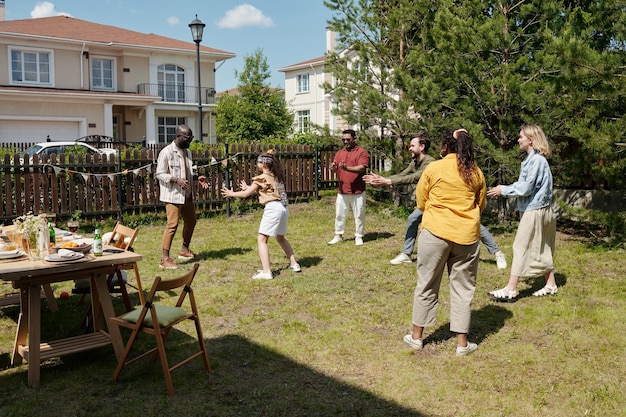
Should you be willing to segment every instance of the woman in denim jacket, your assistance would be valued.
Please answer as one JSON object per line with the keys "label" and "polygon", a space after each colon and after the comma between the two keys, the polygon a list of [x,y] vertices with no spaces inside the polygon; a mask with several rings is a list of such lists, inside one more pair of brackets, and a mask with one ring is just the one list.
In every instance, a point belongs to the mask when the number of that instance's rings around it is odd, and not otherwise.
{"label": "woman in denim jacket", "polygon": [[550,156],[549,144],[542,129],[536,125],[524,125],[521,129],[518,141],[520,149],[526,152],[527,156],[522,163],[518,181],[508,186],[498,185],[487,192],[488,197],[517,197],[517,209],[522,213],[513,245],[513,258],[510,276],[507,286],[501,289],[493,291],[488,294],[491,299],[496,301],[515,302],[518,295],[517,286],[520,276],[528,276],[545,275],[547,285],[532,294],[536,296],[556,295],[557,289],[554,273],[553,255],[555,247],[556,229],[556,218],[551,208],[553,184],[552,174],[546,157]]}

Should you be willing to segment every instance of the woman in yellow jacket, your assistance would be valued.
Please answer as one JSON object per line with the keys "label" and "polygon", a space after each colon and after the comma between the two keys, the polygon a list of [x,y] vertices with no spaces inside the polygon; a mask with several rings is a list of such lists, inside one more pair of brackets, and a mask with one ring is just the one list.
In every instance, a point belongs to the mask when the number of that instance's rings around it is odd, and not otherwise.
{"label": "woman in yellow jacket", "polygon": [[447,266],[450,284],[450,331],[457,333],[456,356],[463,356],[476,350],[477,345],[468,341],[471,312],[470,306],[475,292],[479,255],[480,229],[480,216],[485,206],[486,188],[483,174],[475,162],[472,137],[463,129],[444,133],[441,145],[441,159],[428,165],[416,187],[416,201],[418,208],[424,212],[421,231],[418,238],[417,274],[418,280],[414,296],[412,320],[412,332],[404,336],[404,341],[416,350],[422,350],[424,326],[435,326],[440,286],[444,270]]}

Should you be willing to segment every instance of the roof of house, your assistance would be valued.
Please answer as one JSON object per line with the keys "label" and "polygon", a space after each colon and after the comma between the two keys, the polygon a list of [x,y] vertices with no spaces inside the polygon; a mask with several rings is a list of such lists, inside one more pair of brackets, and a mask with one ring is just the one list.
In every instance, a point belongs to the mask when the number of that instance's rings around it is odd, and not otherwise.
{"label": "roof of house", "polygon": [[326,60],[326,56],[316,58],[312,59],[295,64],[291,65],[278,69],[278,71],[285,72],[296,70],[304,68],[307,68],[311,66],[316,66],[323,65]]}
{"label": "roof of house", "polygon": [[233,88],[219,92],[216,93],[216,96],[220,97],[226,94],[231,95],[239,95],[240,93],[239,89],[237,88]]}
{"label": "roof of house", "polygon": [[[117,45],[127,47],[134,47],[152,49],[196,51],[196,43],[188,42],[153,34],[146,34],[103,24],[94,23],[66,16],[56,16],[44,18],[0,21],[0,35],[24,35],[36,38],[55,39],[61,41],[71,41],[112,46]],[[215,55],[221,55],[226,59],[234,57],[234,53],[208,47],[200,45],[200,52]]]}

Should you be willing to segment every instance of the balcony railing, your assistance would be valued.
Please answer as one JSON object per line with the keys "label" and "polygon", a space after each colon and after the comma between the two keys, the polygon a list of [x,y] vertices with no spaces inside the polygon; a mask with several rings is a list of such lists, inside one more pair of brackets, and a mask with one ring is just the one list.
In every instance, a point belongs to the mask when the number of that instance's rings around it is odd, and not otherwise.
{"label": "balcony railing", "polygon": [[[146,83],[137,85],[137,93],[142,94],[160,96],[163,102],[174,103],[198,103],[198,88],[195,86],[181,86],[169,84],[155,84]],[[216,104],[215,96],[216,90],[211,87],[201,87],[200,92],[203,104]]]}

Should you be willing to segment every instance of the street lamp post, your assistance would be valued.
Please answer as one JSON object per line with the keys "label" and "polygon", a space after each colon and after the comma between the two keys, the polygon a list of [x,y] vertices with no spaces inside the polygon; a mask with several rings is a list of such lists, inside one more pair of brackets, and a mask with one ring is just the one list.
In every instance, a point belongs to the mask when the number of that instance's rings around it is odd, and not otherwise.
{"label": "street lamp post", "polygon": [[200,61],[200,44],[202,40],[203,32],[204,27],[206,26],[203,22],[199,20],[196,13],[196,18],[188,25],[191,30],[193,40],[196,44],[197,73],[197,83],[198,105],[198,134],[202,143],[203,141],[202,118],[201,82],[201,77],[200,70],[201,72]]}

